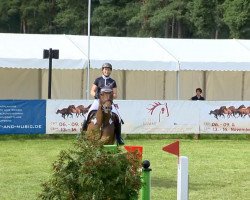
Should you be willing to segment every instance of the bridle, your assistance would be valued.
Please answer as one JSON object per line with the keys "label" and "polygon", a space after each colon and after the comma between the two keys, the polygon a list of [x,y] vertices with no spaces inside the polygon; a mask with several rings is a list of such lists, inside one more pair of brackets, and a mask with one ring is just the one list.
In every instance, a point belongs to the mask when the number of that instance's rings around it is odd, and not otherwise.
{"label": "bridle", "polygon": [[[101,103],[102,105],[101,106],[102,110],[106,113],[112,112],[111,111],[112,109],[113,99],[109,97],[109,98],[102,101],[100,97]],[[103,93],[109,94],[109,96],[113,95],[112,92],[103,92],[101,95],[105,94]],[[110,102],[110,106],[104,105],[108,102]]]}

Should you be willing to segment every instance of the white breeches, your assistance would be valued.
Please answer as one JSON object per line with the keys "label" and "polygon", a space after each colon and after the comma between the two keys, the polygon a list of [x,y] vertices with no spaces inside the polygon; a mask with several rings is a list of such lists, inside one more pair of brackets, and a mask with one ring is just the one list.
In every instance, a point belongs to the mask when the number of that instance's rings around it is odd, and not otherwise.
{"label": "white breeches", "polygon": [[[99,104],[99,99],[95,99],[90,108],[89,109],[88,113],[87,114],[87,118],[89,114],[92,110],[98,110]],[[117,115],[119,118],[119,122],[121,122],[121,119],[119,114],[117,110],[117,107],[116,109],[113,103],[112,105],[112,112],[116,114],[117,114]]]}

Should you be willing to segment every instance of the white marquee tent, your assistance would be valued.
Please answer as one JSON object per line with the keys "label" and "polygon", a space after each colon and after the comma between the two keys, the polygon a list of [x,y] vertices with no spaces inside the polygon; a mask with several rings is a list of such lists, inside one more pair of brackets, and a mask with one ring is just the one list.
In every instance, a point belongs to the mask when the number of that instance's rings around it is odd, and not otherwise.
{"label": "white marquee tent", "polygon": [[[180,99],[187,99],[193,94],[196,87],[200,87],[205,88],[207,100],[250,100],[250,92],[246,86],[250,84],[250,40],[222,40],[143,38],[105,37],[91,36],[90,43],[90,62],[91,68],[90,79],[91,81],[100,74],[99,68],[103,62],[111,62],[115,70],[112,75],[117,80],[119,87],[120,99],[176,99],[176,88],[180,87]],[[57,99],[79,99],[85,97],[86,74],[87,58],[88,51],[87,36],[59,35],[17,34],[2,34],[0,36],[0,87],[2,91],[0,98],[47,98],[47,90],[48,60],[42,59],[43,49],[59,49],[60,53],[58,60],[53,59],[53,69],[52,98]],[[176,73],[179,76],[180,86],[177,85]]]}
{"label": "white marquee tent", "polygon": [[60,59],[53,61],[53,67],[56,69],[68,69],[74,67],[74,69],[82,69],[87,60],[87,56],[75,46],[71,41],[67,39],[67,36],[63,35],[54,35],[16,34],[8,34],[0,33],[0,67],[13,68],[19,68],[42,69],[46,69],[48,66],[48,60],[43,59],[43,49],[47,49],[51,48],[60,50]]}
{"label": "white marquee tent", "polygon": [[169,52],[176,57],[180,64],[180,70],[188,70],[211,71],[250,71],[250,56],[249,58],[250,49],[245,48],[244,44],[249,45],[248,41],[234,39],[230,40],[226,40],[196,39],[162,39],[156,38],[155,41],[161,46]]}

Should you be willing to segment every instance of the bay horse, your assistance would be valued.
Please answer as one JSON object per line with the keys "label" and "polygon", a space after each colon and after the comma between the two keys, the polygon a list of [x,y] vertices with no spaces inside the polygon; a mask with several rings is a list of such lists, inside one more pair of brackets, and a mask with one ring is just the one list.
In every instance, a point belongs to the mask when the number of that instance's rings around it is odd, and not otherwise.
{"label": "bay horse", "polygon": [[90,140],[100,140],[104,145],[113,144],[115,143],[115,131],[114,118],[112,114],[113,94],[113,93],[112,89],[111,89],[106,88],[101,90],[99,100],[99,106],[97,111],[93,115],[93,112],[90,113],[89,116],[88,124],[86,134],[86,138]]}

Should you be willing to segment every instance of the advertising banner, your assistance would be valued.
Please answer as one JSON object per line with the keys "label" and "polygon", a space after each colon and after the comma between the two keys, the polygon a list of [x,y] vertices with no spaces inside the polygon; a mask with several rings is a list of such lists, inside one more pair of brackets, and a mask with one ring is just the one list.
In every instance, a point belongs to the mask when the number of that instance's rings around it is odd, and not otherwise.
{"label": "advertising banner", "polygon": [[[145,134],[149,133],[160,134],[174,134],[178,133],[185,134],[193,133],[198,134],[212,133],[223,134],[250,133],[250,102],[216,101],[182,101],[150,100],[115,100],[116,107],[117,111],[125,123],[122,126],[122,133],[131,134]],[[61,133],[74,134],[79,133],[83,122],[87,116],[88,109],[93,100],[47,100],[47,112],[46,133],[52,134],[55,133]]]}
{"label": "advertising banner", "polygon": [[47,114],[46,129],[46,133],[51,134],[55,133],[66,134],[75,134],[80,133],[82,126],[84,120],[88,111],[88,106],[94,101],[80,100],[47,100]]}
{"label": "advertising banner", "polygon": [[[120,100],[116,100],[115,102],[117,111],[125,123],[122,126],[122,132],[127,134],[144,133],[165,133],[197,133],[199,130],[199,110],[196,102],[184,101],[156,101]],[[88,106],[94,101],[91,100],[47,100],[47,119],[46,126],[47,128],[46,133],[52,134],[55,133],[79,133],[83,122],[87,117]]]}
{"label": "advertising banner", "polygon": [[46,101],[44,100],[0,100],[0,134],[19,134],[23,133],[30,134],[45,133],[46,129]]}
{"label": "advertising banner", "polygon": [[221,133],[226,134],[231,133],[235,134],[250,133],[250,102],[244,101],[237,102],[235,101],[224,101],[220,102],[216,101],[204,101],[206,102],[201,102],[200,107],[200,133],[213,133],[217,134]]}
{"label": "advertising banner", "polygon": [[125,123],[122,127],[122,132],[127,133],[160,133],[164,134],[181,133],[197,133],[199,130],[199,109],[196,102],[186,101],[180,101],[152,100],[138,101],[135,100],[131,101],[118,101],[119,106],[121,115],[125,122]]}

